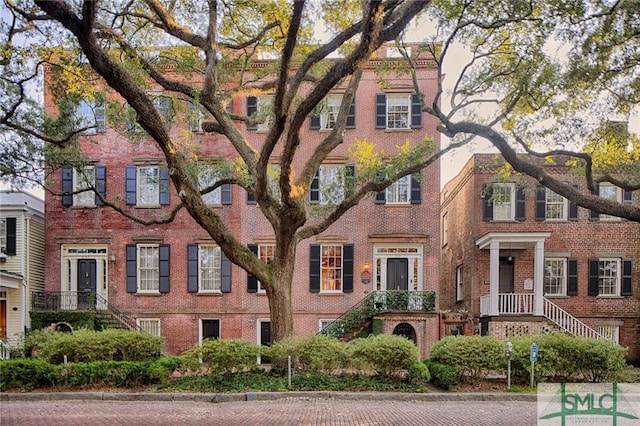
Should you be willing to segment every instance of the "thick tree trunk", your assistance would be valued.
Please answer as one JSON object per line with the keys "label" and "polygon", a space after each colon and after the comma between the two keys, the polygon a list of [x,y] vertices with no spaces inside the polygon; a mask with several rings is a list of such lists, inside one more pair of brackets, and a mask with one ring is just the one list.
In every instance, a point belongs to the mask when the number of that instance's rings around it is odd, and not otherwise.
{"label": "thick tree trunk", "polygon": [[272,341],[278,341],[294,335],[294,322],[292,296],[293,274],[293,269],[294,261],[283,261],[281,265],[274,267],[274,280],[269,296],[269,302],[271,325],[271,333]]}

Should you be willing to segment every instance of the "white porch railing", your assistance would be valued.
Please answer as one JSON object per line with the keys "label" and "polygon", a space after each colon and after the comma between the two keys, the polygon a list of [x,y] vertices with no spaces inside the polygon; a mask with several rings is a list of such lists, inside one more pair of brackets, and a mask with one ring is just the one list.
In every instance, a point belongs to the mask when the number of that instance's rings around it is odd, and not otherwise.
{"label": "white porch railing", "polygon": [[543,311],[543,315],[548,319],[556,324],[561,330],[573,335],[592,338],[605,338],[595,330],[573,316],[546,298],[544,298]]}
{"label": "white porch railing", "polygon": [[[534,314],[534,293],[500,293],[498,296],[498,314]],[[490,315],[491,309],[491,299],[489,295],[485,295],[480,297],[480,312],[481,316],[485,316]]]}
{"label": "white porch railing", "polygon": [[7,359],[11,358],[10,357],[10,346],[8,342],[0,341],[0,360]]}

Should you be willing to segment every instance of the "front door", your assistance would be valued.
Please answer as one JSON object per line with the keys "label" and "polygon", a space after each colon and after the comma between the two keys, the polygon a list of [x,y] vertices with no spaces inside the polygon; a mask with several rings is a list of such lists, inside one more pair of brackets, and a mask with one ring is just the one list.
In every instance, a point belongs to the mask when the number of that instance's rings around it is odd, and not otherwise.
{"label": "front door", "polygon": [[403,290],[407,291],[409,287],[408,284],[408,259],[404,258],[389,258],[387,261],[387,290]]}
{"label": "front door", "polygon": [[514,266],[513,257],[500,257],[499,262],[499,293],[514,293]]}
{"label": "front door", "polygon": [[[271,346],[272,340],[271,342],[270,321],[261,321],[259,330],[260,334],[260,345],[265,346]],[[269,364],[271,360],[264,356],[260,356],[260,364]]]}
{"label": "front door", "polygon": [[[95,293],[97,280],[96,277],[96,260],[92,259],[79,259],[77,265],[77,278],[78,300],[78,309],[85,309],[89,307],[89,301],[87,292]],[[93,298],[89,299],[93,301]]]}
{"label": "front door", "polygon": [[0,339],[5,340],[7,337],[7,317],[6,300],[2,299],[4,300],[0,300]]}

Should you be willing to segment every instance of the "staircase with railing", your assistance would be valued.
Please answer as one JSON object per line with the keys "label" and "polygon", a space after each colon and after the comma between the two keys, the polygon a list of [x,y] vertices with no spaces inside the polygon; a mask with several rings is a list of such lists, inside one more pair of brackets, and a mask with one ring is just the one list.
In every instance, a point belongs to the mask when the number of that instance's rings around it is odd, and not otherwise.
{"label": "staircase with railing", "polygon": [[102,316],[103,320],[116,328],[124,328],[137,331],[141,330],[134,320],[125,314],[101,295],[91,291],[78,292],[66,291],[60,292],[36,292],[32,293],[32,309],[36,311],[42,311],[46,310],[57,311],[79,310],[94,311]]}
{"label": "staircase with railing", "polygon": [[599,333],[552,302],[548,298],[543,298],[543,316],[558,326],[560,330],[576,336],[592,338],[606,338]]}
{"label": "staircase with railing", "polygon": [[389,290],[387,291],[376,291],[369,294],[339,317],[321,330],[319,334],[336,337],[342,339],[348,339],[360,331],[369,323],[374,316],[384,313],[401,311],[408,312],[435,312],[435,292],[431,291],[423,292],[419,292],[399,290]]}

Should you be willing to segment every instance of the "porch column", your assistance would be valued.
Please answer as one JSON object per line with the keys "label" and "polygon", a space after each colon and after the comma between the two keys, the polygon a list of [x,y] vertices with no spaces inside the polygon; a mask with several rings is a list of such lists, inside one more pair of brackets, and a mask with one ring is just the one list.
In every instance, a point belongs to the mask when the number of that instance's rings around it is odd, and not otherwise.
{"label": "porch column", "polygon": [[544,267],[544,241],[538,241],[535,243],[534,266],[534,315],[539,316],[543,316],[543,289]]}
{"label": "porch column", "polygon": [[490,241],[490,305],[489,316],[495,316],[499,315],[499,259],[500,243],[496,238]]}

